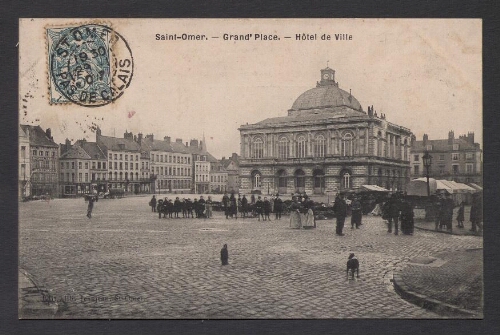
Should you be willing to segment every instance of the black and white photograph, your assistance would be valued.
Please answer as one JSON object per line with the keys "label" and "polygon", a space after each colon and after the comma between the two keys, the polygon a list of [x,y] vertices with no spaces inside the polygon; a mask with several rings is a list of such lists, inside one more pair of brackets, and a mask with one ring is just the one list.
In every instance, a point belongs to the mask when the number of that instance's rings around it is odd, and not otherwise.
{"label": "black and white photograph", "polygon": [[483,215],[483,48],[481,19],[139,19],[124,18],[76,19],[21,18],[19,22],[18,231],[18,319],[484,319],[483,230],[488,231]]}

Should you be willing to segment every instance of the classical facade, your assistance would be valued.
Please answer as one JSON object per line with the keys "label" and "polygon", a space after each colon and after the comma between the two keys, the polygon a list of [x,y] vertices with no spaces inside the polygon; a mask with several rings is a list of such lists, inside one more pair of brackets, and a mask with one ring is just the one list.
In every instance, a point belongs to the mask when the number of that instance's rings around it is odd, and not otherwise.
{"label": "classical facade", "polygon": [[431,178],[451,180],[462,183],[473,183],[482,186],[482,151],[479,143],[475,143],[474,138],[474,133],[470,132],[466,135],[461,135],[455,139],[454,131],[449,131],[447,139],[430,140],[425,133],[421,142],[414,140],[411,152],[411,174],[412,178],[416,178],[426,176],[426,169],[423,165],[422,157],[426,151],[432,156],[432,164],[429,169],[429,174]]}
{"label": "classical facade", "polygon": [[359,102],[351,93],[341,89],[335,79],[335,71],[327,67],[321,70],[321,77],[315,88],[308,90],[297,98],[286,116],[269,118],[251,125],[243,125],[239,128],[241,137],[240,180],[240,192],[247,193],[253,191],[287,194],[293,193],[322,194],[326,191],[333,192],[354,189],[365,184],[373,184],[394,190],[403,190],[410,178],[410,148],[412,132],[406,128],[388,121],[384,115],[378,115],[372,106],[365,112]]}

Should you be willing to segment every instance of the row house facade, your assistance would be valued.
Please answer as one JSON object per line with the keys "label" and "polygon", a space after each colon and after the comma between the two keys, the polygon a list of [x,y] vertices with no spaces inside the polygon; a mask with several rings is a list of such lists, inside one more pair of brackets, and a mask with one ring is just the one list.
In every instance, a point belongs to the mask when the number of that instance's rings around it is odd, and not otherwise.
{"label": "row house facade", "polygon": [[99,146],[94,142],[88,142],[85,140],[80,140],[71,145],[70,141],[66,140],[65,144],[61,146],[61,153],[59,161],[59,177],[60,195],[63,197],[73,197],[85,194],[96,194],[100,192],[106,192],[107,188],[107,179],[108,175],[107,168],[107,158]]}
{"label": "row house facade", "polygon": [[221,161],[217,161],[210,164],[210,172],[209,176],[210,180],[209,189],[211,193],[223,193],[228,192],[228,173]]}
{"label": "row house facade", "polygon": [[20,126],[18,131],[19,131],[18,137],[19,153],[18,164],[19,168],[18,173],[18,195],[20,201],[23,198],[31,195],[31,184],[30,149],[30,144],[28,134],[28,132]]}
{"label": "row house facade", "polygon": [[149,170],[149,157],[142,152],[141,147],[134,139],[132,133],[125,132],[124,138],[119,138],[102,135],[101,130],[98,128],[96,132],[96,142],[103,151],[108,161],[108,176],[107,181],[110,188],[119,188],[128,193],[137,193],[150,192],[150,188],[151,180]]}
{"label": "row house facade", "polygon": [[165,136],[163,140],[155,140],[153,134],[148,135],[143,139],[142,134],[138,134],[138,142],[141,146],[142,150],[146,152],[150,160],[150,171],[153,181],[151,185],[153,193],[190,193],[192,186],[192,156],[188,149],[182,142],[182,138],[172,142],[170,137]]}
{"label": "row house facade", "polygon": [[427,172],[422,159],[423,155],[427,152],[432,156],[432,164],[429,169],[429,176],[436,179],[443,179],[463,183],[474,183],[482,186],[482,151],[479,144],[474,141],[474,133],[470,132],[466,135],[461,135],[456,139],[453,131],[449,131],[447,139],[430,140],[427,134],[423,135],[422,141],[418,141],[414,140],[411,151],[411,174],[412,178],[417,178],[425,176]]}
{"label": "row house facade", "polygon": [[236,153],[232,153],[231,157],[228,158],[222,157],[221,161],[220,161],[227,173],[227,192],[232,193],[239,193],[240,186],[239,171],[239,155]]}
{"label": "row house facade", "polygon": [[19,179],[20,194],[23,196],[36,196],[47,195],[54,197],[58,195],[58,174],[59,146],[54,141],[49,128],[45,132],[40,126],[20,125],[20,153],[19,162],[20,166]]}
{"label": "row house facade", "polygon": [[241,186],[240,192],[248,193],[254,191],[285,194],[295,193],[322,194],[328,191],[343,191],[357,188],[365,184],[374,184],[393,190],[403,190],[410,179],[410,165],[409,158],[412,133],[409,129],[387,121],[384,114],[378,116],[372,105],[366,113],[353,95],[341,89],[335,79],[335,71],[329,68],[321,70],[320,80],[315,88],[305,92],[297,98],[286,116],[270,118],[251,125],[243,125],[239,128],[241,140],[240,176]]}

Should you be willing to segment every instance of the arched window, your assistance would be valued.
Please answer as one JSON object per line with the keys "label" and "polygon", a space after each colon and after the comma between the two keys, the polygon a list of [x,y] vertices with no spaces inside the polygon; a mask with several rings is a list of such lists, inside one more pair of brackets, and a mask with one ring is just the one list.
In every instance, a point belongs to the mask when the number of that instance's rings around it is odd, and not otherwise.
{"label": "arched window", "polygon": [[306,140],[304,136],[299,136],[297,140],[297,156],[298,158],[302,158],[306,157]]}
{"label": "arched window", "polygon": [[325,155],[326,150],[325,139],[322,134],[316,137],[316,139],[314,149],[314,156],[317,157],[324,157]]}
{"label": "arched window", "polygon": [[343,156],[353,156],[353,135],[349,132],[345,134],[342,139],[341,154]]}
{"label": "arched window", "polygon": [[300,189],[305,187],[305,172],[302,170],[300,169],[295,172],[295,184],[296,188],[300,190]]}
{"label": "arched window", "polygon": [[278,146],[278,156],[280,159],[284,159],[288,158],[289,154],[289,145],[288,140],[286,137],[282,137],[279,141]]}
{"label": "arched window", "polygon": [[341,179],[342,188],[347,189],[351,188],[351,176],[349,172],[348,171],[344,171],[342,175],[342,181]]}
{"label": "arched window", "polygon": [[252,174],[252,187],[253,189],[257,189],[261,188],[261,184],[262,180],[260,172],[256,171],[253,173]]}
{"label": "arched window", "polygon": [[260,138],[255,138],[252,144],[252,158],[263,158],[263,149],[264,145],[263,144],[263,140]]}
{"label": "arched window", "polygon": [[287,179],[286,172],[284,170],[280,170],[278,173],[278,187],[281,188],[286,188],[287,186]]}

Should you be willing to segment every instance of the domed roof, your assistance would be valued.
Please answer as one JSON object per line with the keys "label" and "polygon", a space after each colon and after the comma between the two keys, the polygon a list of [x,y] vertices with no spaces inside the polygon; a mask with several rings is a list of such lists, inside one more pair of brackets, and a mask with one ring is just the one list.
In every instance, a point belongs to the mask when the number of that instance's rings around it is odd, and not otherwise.
{"label": "domed roof", "polygon": [[314,109],[329,107],[335,107],[346,106],[356,110],[362,111],[361,105],[358,100],[349,93],[339,88],[336,84],[331,85],[321,85],[315,88],[309,90],[300,95],[295,101],[292,106],[291,110]]}

